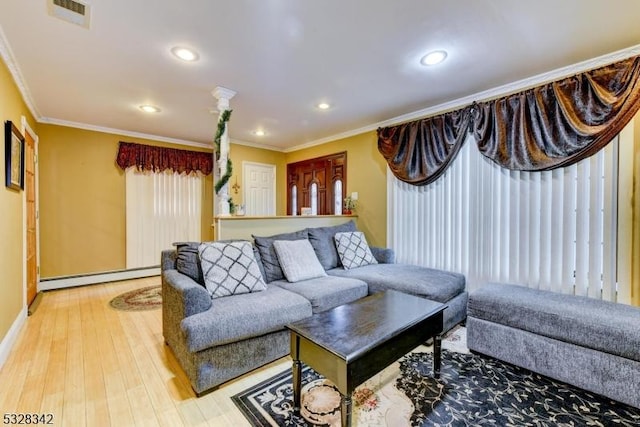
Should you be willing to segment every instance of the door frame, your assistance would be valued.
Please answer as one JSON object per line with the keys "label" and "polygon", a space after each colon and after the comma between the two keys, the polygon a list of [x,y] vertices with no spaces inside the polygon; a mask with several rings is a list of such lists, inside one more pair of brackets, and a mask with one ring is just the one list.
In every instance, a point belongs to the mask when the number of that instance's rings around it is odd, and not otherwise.
{"label": "door frame", "polygon": [[[35,208],[36,216],[35,220],[36,236],[36,293],[40,292],[40,238],[39,215],[39,178],[38,153],[39,137],[29,124],[25,116],[21,116],[21,131],[23,135],[29,134],[34,142],[34,155],[36,160],[34,165],[35,183]],[[27,247],[28,243],[27,236],[27,199],[26,190],[22,192],[23,214],[23,307],[27,307],[27,275]]]}
{"label": "door frame", "polygon": [[277,213],[277,199],[276,174],[277,170],[276,165],[272,164],[263,163],[248,161],[242,161],[242,198],[242,204],[244,204],[246,209],[248,197],[247,191],[247,187],[246,183],[248,182],[247,175],[247,166],[255,166],[266,167],[272,170],[272,182],[271,184],[273,189],[272,202],[275,216]]}

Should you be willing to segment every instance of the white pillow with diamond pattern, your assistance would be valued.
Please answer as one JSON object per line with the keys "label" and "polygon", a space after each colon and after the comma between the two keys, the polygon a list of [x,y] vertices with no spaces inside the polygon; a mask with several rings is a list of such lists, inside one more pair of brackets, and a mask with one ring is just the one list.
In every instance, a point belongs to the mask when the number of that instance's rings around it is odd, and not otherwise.
{"label": "white pillow with diamond pattern", "polygon": [[198,249],[205,285],[212,298],[216,298],[239,294],[263,291],[267,288],[254,255],[251,243],[244,241],[238,241],[229,243],[209,242],[200,244]]}
{"label": "white pillow with diamond pattern", "polygon": [[378,264],[370,249],[365,237],[363,233],[359,231],[354,232],[346,232],[336,233],[334,237],[338,254],[345,269],[350,269],[372,264]]}
{"label": "white pillow with diamond pattern", "polygon": [[322,277],[327,275],[318,258],[309,240],[304,239],[300,240],[277,240],[272,243],[277,255],[280,266],[288,282],[296,282],[313,278]]}

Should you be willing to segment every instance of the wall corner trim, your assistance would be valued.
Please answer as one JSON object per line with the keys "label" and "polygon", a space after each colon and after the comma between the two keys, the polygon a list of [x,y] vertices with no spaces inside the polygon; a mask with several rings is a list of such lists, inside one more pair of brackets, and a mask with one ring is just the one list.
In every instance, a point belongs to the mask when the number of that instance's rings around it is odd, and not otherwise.
{"label": "wall corner trim", "polygon": [[141,278],[155,276],[160,276],[162,270],[158,267],[143,268],[125,270],[70,276],[66,276],[41,279],[38,285],[38,291],[45,291],[80,286]]}
{"label": "wall corner trim", "polygon": [[0,368],[2,368],[7,360],[10,353],[17,340],[19,334],[26,321],[27,316],[28,312],[26,305],[19,313],[12,325],[9,329],[7,333],[0,342]]}

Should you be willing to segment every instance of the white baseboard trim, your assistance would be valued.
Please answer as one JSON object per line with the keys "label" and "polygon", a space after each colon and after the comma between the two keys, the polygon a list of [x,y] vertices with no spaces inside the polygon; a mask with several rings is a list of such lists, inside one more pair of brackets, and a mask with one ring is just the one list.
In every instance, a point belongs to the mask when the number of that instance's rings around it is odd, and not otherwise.
{"label": "white baseboard trim", "polygon": [[18,337],[20,331],[25,323],[27,316],[27,307],[24,307],[19,313],[17,317],[8,331],[0,343],[0,368],[2,368],[8,357]]}
{"label": "white baseboard trim", "polygon": [[38,283],[38,291],[44,291],[94,284],[133,279],[146,277],[157,276],[161,274],[159,267],[117,271],[84,275],[59,277],[55,278],[43,279]]}

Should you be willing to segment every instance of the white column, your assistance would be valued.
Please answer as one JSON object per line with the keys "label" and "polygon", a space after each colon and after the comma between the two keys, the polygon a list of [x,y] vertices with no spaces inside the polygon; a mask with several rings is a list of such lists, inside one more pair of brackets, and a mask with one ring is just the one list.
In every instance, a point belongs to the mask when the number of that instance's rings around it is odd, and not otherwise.
{"label": "white column", "polygon": [[[218,159],[218,174],[214,178],[214,185],[218,179],[226,174],[227,168],[227,161],[229,154],[228,121],[225,130],[221,137],[220,151],[220,155]],[[219,112],[218,124],[222,120],[222,116],[225,111],[229,109],[230,99],[234,97],[236,92],[226,88],[218,86],[212,91],[212,95],[218,100],[217,108]],[[218,208],[216,211],[216,216],[229,216],[230,214],[228,199],[229,198],[228,183],[226,183],[220,190],[217,196]],[[215,187],[214,189],[214,200],[215,198]]]}

